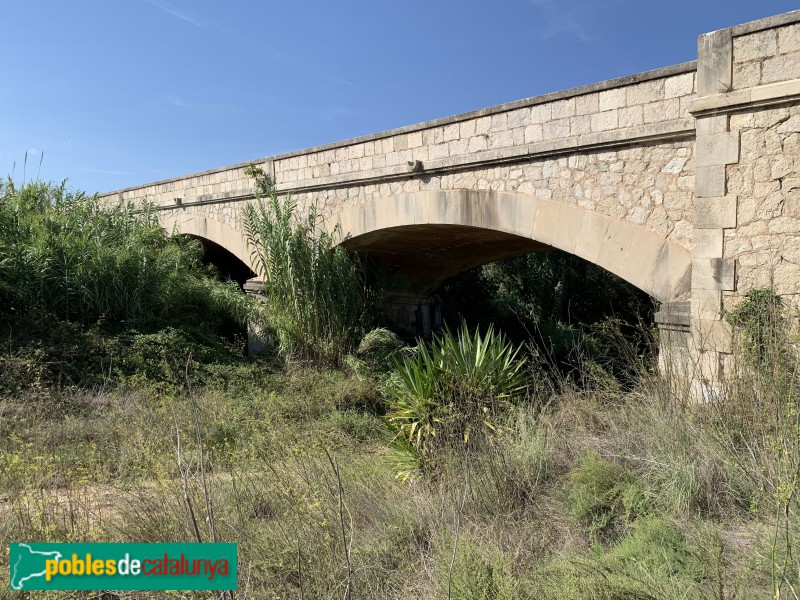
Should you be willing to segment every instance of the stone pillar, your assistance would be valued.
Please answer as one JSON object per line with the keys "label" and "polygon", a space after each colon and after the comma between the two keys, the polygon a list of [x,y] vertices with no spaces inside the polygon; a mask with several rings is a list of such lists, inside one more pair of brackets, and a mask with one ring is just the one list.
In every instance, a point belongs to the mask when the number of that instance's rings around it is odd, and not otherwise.
{"label": "stone pillar", "polygon": [[[253,356],[265,351],[273,345],[273,340],[262,330],[260,326],[251,322],[247,322],[247,356]],[[256,277],[247,280],[243,286],[244,292],[254,296],[261,301],[265,302],[264,292],[265,286],[263,280]]]}
{"label": "stone pillar", "polygon": [[674,301],[661,304],[661,310],[654,314],[654,319],[659,331],[659,352],[658,361],[660,373],[669,381],[678,383],[691,376],[691,361],[690,344],[691,338],[690,323],[691,305],[690,301]]}
{"label": "stone pillar", "polygon": [[393,292],[388,294],[384,307],[388,318],[401,332],[405,336],[411,338],[429,338],[433,332],[441,326],[441,312],[438,298],[429,296],[421,296],[417,294]]}
{"label": "stone pillar", "polygon": [[[722,366],[730,349],[730,334],[728,325],[722,320],[722,292],[735,290],[735,261],[724,255],[724,230],[736,228],[737,198],[727,193],[726,167],[739,161],[740,140],[738,131],[730,131],[728,114],[713,114],[696,115],[694,230],[691,293],[691,340],[689,349],[693,362],[696,395],[705,398],[712,397],[722,374]],[[733,54],[731,29],[725,29],[700,36],[698,44],[697,99],[731,91]]]}

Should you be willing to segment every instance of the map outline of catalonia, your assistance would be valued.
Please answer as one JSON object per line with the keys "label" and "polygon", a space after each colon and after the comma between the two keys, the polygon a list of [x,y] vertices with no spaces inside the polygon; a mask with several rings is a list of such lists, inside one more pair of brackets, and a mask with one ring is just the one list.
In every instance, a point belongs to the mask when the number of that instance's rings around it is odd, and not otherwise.
{"label": "map outline of catalonia", "polygon": [[[32,573],[22,578],[17,580],[19,576],[18,570],[20,563],[24,559],[24,555],[21,551],[10,571],[9,585],[11,590],[20,590],[24,589],[23,584],[26,581],[38,577],[44,577],[46,574],[44,563],[42,572]],[[33,550],[29,544],[23,543],[18,543],[16,548],[26,548],[31,555],[40,555],[48,557],[50,559],[60,560],[62,557],[61,553],[56,551],[39,551]]]}

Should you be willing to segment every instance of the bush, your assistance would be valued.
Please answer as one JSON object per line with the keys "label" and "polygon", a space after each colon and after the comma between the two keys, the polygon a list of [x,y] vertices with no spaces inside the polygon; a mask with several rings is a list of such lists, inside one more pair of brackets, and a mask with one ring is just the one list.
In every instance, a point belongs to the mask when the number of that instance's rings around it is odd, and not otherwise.
{"label": "bush", "polygon": [[447,328],[442,334],[434,336],[430,346],[421,341],[418,345],[414,357],[398,362],[396,372],[387,385],[390,396],[387,422],[398,444],[395,449],[404,454],[412,447],[421,463],[429,461],[440,447],[456,445],[473,446],[498,430],[501,418],[506,412],[513,397],[525,392],[527,380],[526,360],[519,358],[520,349],[507,342],[504,336],[490,327],[484,336],[477,330],[470,332],[464,323],[457,334]]}
{"label": "bush", "polygon": [[99,322],[136,325],[161,319],[191,322],[221,314],[233,317],[243,323],[254,308],[254,303],[238,290],[237,285],[218,282],[212,269],[202,264],[203,248],[197,241],[170,236],[162,228],[153,207],[101,206],[97,198],[66,190],[65,183],[59,186],[37,182],[17,188],[11,180],[0,184],[0,247],[3,256],[0,271],[0,292],[5,298],[1,316],[25,314],[34,319],[52,318],[89,324]]}
{"label": "bush", "polygon": [[791,314],[780,296],[770,289],[756,289],[748,292],[741,303],[726,315],[733,328],[733,354],[723,396],[714,406],[714,433],[735,461],[742,474],[760,488],[760,498],[755,498],[751,507],[754,513],[767,508],[774,517],[770,555],[773,598],[781,597],[781,590],[797,585],[800,561],[795,549],[798,540],[796,517],[800,504],[800,404],[797,393],[800,382],[800,362],[797,355],[797,313]]}
{"label": "bush", "polygon": [[532,590],[527,597],[545,600],[658,600],[659,597],[655,595],[642,583],[617,569],[612,569],[592,561],[564,561],[555,562],[538,571],[531,586]]}
{"label": "bush", "polygon": [[[492,322],[516,343],[533,339],[541,351],[558,363],[568,360],[571,353],[578,347],[590,352],[593,359],[617,358],[616,347],[597,348],[586,341],[587,327],[614,315],[627,324],[652,321],[653,302],[645,293],[598,266],[566,252],[550,251],[527,254],[501,260],[470,270],[448,281],[440,291],[446,322],[464,318],[470,325]],[[636,343],[643,347],[646,342],[634,328],[626,327],[626,334]],[[600,354],[601,350],[609,350],[609,355]]]}
{"label": "bush", "polygon": [[656,515],[649,515],[642,518],[632,525],[629,533],[620,540],[608,553],[608,561],[621,564],[632,575],[644,579],[645,574],[654,580],[665,581],[673,577],[679,577],[685,580],[694,581],[700,580],[704,573],[703,565],[691,552],[687,543],[677,526],[668,518]]}
{"label": "bush", "polygon": [[588,558],[577,558],[570,560],[558,560],[547,565],[535,575],[531,596],[548,600],[594,600],[598,599],[615,600],[653,600],[663,598],[675,598],[698,599],[702,596],[697,588],[704,575],[703,565],[691,552],[685,539],[673,522],[669,519],[657,516],[647,516],[636,523],[626,535],[604,553]]}
{"label": "bush", "polygon": [[783,301],[772,289],[755,289],[747,292],[743,301],[725,316],[737,334],[738,348],[754,366],[760,369],[770,368],[778,370],[786,370],[787,362],[791,359],[789,339],[787,335],[788,322]]}
{"label": "bush", "polygon": [[372,376],[382,377],[390,373],[394,366],[397,358],[406,346],[402,339],[396,333],[384,328],[376,328],[366,334],[359,343],[356,353],[351,359],[351,364],[357,372]]}
{"label": "bush", "polygon": [[570,512],[575,519],[585,527],[591,538],[606,540],[618,536],[631,521],[645,512],[646,504],[641,490],[634,478],[625,468],[604,458],[592,450],[580,458],[576,464],[567,475],[568,499]]}
{"label": "bush", "polygon": [[0,184],[0,332],[6,342],[0,358],[0,391],[17,397],[36,391],[75,385],[89,387],[107,384],[111,378],[132,376],[182,385],[189,355],[204,363],[225,362],[242,353],[240,349],[224,341],[250,318],[257,318],[261,307],[231,282],[221,282],[213,267],[203,264],[204,250],[198,241],[164,232],[153,206],[102,206],[97,198],[67,190],[66,186],[37,182],[18,187],[11,180]]}
{"label": "bush", "polygon": [[511,600],[518,597],[516,580],[512,576],[510,567],[501,555],[496,555],[487,560],[474,540],[468,535],[455,536],[441,536],[436,545],[439,554],[438,585],[442,597],[470,600]]}

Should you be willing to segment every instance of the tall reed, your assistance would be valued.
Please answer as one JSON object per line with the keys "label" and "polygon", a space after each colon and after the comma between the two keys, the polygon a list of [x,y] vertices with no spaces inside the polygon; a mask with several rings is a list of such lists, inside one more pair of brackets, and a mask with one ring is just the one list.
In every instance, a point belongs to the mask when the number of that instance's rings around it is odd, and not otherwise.
{"label": "tall reed", "polygon": [[280,350],[287,358],[322,363],[342,364],[346,355],[354,350],[374,319],[375,293],[367,285],[359,258],[338,245],[340,234],[338,228],[331,233],[321,227],[321,218],[314,203],[305,214],[301,214],[296,201],[290,197],[281,197],[269,177],[259,168],[251,168],[249,173],[257,183],[257,200],[245,208],[245,232],[261,275],[265,280],[269,324],[276,334]]}
{"label": "tall reed", "polygon": [[97,198],[68,190],[65,184],[34,182],[18,187],[10,180],[0,183],[0,293],[5,301],[0,314],[41,314],[61,320],[88,323],[100,321],[133,324],[165,318],[204,318],[213,313],[222,313],[244,322],[254,305],[240,293],[236,285],[218,282],[212,269],[202,264],[203,250],[199,242],[171,235],[163,230],[153,207],[135,207],[129,204],[111,207],[101,205]]}

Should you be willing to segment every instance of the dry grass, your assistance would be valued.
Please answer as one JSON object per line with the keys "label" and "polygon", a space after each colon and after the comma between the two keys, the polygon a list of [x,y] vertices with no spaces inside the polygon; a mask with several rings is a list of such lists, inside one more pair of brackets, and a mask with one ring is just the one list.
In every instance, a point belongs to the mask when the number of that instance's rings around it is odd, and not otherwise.
{"label": "dry grass", "polygon": [[[776,516],[774,474],[780,473],[769,446],[755,443],[736,447],[712,407],[673,403],[671,383],[645,376],[633,391],[595,389],[589,392],[564,383],[546,405],[518,406],[506,433],[482,447],[443,455],[438,470],[405,483],[396,479],[387,455],[384,427],[372,412],[381,405],[371,380],[334,371],[296,369],[263,375],[260,385],[230,382],[195,390],[192,396],[150,389],[75,396],[68,418],[46,419],[38,412],[25,423],[26,410],[7,408],[3,413],[17,435],[1,444],[0,539],[67,541],[187,541],[216,539],[240,543],[240,598],[385,598],[760,598],[772,593],[775,564],[785,565],[779,598],[793,598],[797,505]],[[180,432],[182,469],[178,467],[176,431]],[[145,593],[127,593],[119,598],[145,598]]]}

